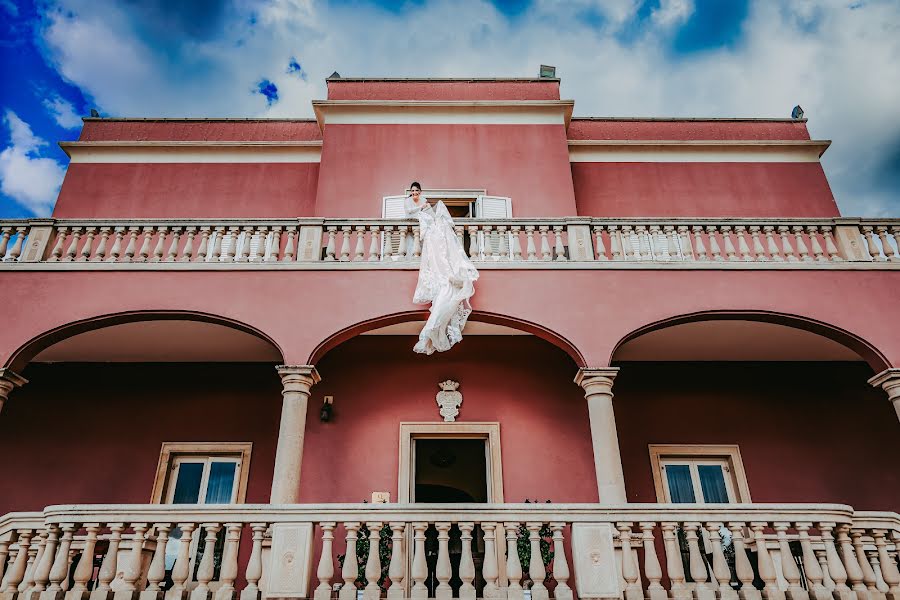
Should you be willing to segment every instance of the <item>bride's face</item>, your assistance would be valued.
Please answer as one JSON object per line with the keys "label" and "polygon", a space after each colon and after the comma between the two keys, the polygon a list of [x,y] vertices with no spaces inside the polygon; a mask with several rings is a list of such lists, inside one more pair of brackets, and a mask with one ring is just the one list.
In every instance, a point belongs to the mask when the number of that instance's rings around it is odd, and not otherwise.
{"label": "bride's face", "polygon": [[413,200],[417,202],[419,201],[421,193],[421,190],[417,189],[418,188],[413,188],[411,191],[411,195]]}

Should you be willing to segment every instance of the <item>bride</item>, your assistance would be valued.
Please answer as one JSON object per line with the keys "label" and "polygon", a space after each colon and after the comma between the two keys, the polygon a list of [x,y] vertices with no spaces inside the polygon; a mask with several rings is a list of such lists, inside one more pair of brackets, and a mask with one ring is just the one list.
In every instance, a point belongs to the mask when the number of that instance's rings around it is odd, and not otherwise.
{"label": "bride", "polygon": [[472,310],[469,300],[474,295],[474,281],[478,279],[479,273],[470,261],[454,231],[454,223],[445,205],[439,200],[433,208],[421,193],[421,185],[414,181],[410,186],[410,194],[405,200],[406,216],[418,219],[422,244],[421,260],[418,281],[412,302],[419,304],[431,303],[430,314],[414,348],[414,352],[427,354],[446,351],[462,339],[462,331]]}

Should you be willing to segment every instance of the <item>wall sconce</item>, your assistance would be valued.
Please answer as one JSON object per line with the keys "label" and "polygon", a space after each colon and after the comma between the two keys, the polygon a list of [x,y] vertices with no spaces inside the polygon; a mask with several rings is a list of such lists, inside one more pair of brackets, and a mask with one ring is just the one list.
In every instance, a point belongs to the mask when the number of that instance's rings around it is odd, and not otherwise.
{"label": "wall sconce", "polygon": [[325,396],[323,404],[320,411],[320,421],[324,422],[328,422],[332,416],[333,406],[333,396]]}

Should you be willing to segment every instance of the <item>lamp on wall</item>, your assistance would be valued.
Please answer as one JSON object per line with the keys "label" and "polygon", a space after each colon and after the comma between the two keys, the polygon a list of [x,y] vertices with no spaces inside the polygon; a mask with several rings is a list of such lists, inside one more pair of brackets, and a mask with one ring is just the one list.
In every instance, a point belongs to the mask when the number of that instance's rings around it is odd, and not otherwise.
{"label": "lamp on wall", "polygon": [[328,422],[332,416],[333,406],[333,396],[325,396],[324,399],[323,404],[320,410],[320,422]]}

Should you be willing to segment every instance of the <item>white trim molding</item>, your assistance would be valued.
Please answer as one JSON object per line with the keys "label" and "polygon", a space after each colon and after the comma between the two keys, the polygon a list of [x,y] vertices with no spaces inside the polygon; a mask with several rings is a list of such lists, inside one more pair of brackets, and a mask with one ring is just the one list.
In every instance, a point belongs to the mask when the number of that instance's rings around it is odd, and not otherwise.
{"label": "white trim molding", "polygon": [[447,124],[564,125],[568,128],[575,102],[571,100],[474,101],[402,101],[322,100],[312,102],[320,128],[328,124],[352,124],[361,125],[384,124]]}
{"label": "white trim molding", "polygon": [[818,162],[830,144],[828,140],[621,140],[568,140],[570,162],[708,162],[712,163],[733,162]]}
{"label": "white trim molding", "polygon": [[77,141],[73,142],[60,142],[60,146],[69,157],[71,163],[320,163],[322,141],[260,142],[238,141]]}

